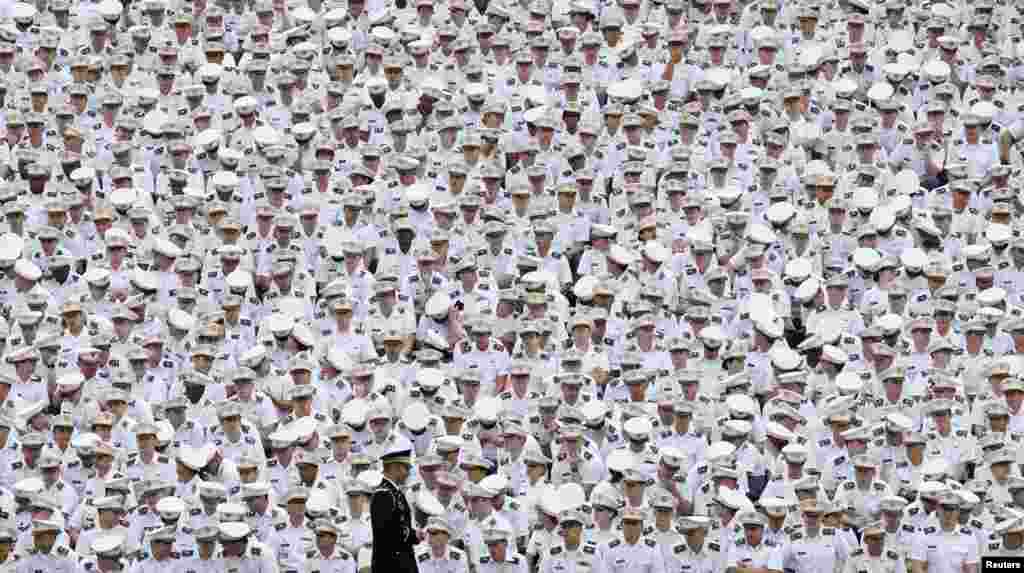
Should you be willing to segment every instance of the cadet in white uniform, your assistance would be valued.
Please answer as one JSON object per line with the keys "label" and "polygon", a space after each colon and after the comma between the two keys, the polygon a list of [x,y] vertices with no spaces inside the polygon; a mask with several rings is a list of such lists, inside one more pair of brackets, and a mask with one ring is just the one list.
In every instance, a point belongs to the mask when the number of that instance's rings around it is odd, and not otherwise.
{"label": "cadet in white uniform", "polygon": [[977,543],[970,529],[961,526],[959,522],[961,501],[960,497],[954,493],[948,493],[939,500],[938,524],[923,527],[915,540],[910,556],[912,573],[976,573],[979,569],[979,553]]}

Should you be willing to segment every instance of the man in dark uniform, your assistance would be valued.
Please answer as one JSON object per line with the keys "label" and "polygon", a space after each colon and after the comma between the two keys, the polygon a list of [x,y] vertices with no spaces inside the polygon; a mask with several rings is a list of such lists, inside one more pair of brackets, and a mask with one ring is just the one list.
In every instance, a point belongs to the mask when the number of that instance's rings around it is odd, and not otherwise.
{"label": "man in dark uniform", "polygon": [[393,434],[388,438],[390,443],[381,459],[384,477],[371,499],[371,519],[373,538],[371,573],[414,573],[418,571],[417,563],[414,556],[414,547],[417,541],[409,505],[404,493],[400,488],[408,478],[412,461],[412,453],[413,445],[409,439],[399,434]]}

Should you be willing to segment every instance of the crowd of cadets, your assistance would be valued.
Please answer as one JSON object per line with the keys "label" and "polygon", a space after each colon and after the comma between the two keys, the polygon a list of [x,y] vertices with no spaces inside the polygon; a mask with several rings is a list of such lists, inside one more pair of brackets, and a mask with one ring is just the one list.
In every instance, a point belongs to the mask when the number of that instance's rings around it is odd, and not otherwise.
{"label": "crowd of cadets", "polygon": [[[216,0],[0,0],[0,573],[377,573],[373,557],[412,540],[419,573],[977,573],[982,556],[1024,556],[1024,202],[1020,196],[1024,126],[1022,13],[1015,2],[652,0]],[[369,503],[377,494],[413,511],[399,533],[375,538]],[[391,453],[410,464],[405,484],[383,478],[381,460]]]}

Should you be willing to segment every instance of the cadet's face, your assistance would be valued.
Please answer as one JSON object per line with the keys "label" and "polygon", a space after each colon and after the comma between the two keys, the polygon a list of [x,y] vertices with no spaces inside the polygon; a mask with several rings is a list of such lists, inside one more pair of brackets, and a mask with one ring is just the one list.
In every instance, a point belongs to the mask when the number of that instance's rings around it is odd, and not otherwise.
{"label": "cadet's face", "polygon": [[16,363],[15,364],[16,373],[21,380],[26,380],[34,373],[36,364],[35,360],[23,360]]}
{"label": "cadet's face", "polygon": [[[484,469],[479,467],[471,467],[467,472],[467,476],[471,482],[476,483],[480,482],[484,478],[486,473]],[[481,498],[483,501],[481,507],[486,507],[486,498]]]}
{"label": "cadet's face", "polygon": [[[236,382],[235,387],[236,394],[242,399],[249,400],[253,397],[255,386],[251,381],[247,380],[243,382]],[[237,428],[240,429],[241,423],[241,419],[237,418],[238,425]]]}
{"label": "cadet's face", "polygon": [[[223,556],[229,558],[236,558],[241,556],[245,550],[246,545],[246,541],[222,541],[221,544],[223,552]],[[170,544],[165,544],[169,553],[170,548]]]}
{"label": "cadet's face", "polygon": [[111,412],[116,418],[120,419],[126,413],[127,409],[127,403],[121,400],[114,401],[108,401],[108,407]]}
{"label": "cadet's face", "polygon": [[389,420],[385,418],[377,418],[369,420],[369,426],[370,430],[376,437],[381,438],[386,437],[386,436],[390,428]]}
{"label": "cadet's face", "polygon": [[247,468],[245,469],[239,469],[239,475],[241,483],[252,483],[258,480],[259,474],[258,469],[252,468]]}
{"label": "cadet's face", "polygon": [[1019,410],[1024,399],[1024,392],[1017,390],[1011,390],[1004,393],[1009,410],[1013,413],[1017,413]]}
{"label": "cadet's face", "polygon": [[60,478],[60,468],[48,468],[43,471],[43,481],[46,485],[46,487],[52,487]]}
{"label": "cadet's face", "polygon": [[27,466],[34,466],[35,463],[39,456],[41,451],[41,447],[22,447],[23,458]]}
{"label": "cadet's face", "polygon": [[176,474],[179,481],[185,483],[191,481],[196,472],[187,466],[182,463],[178,462],[176,465]]}
{"label": "cadet's face", "polygon": [[268,496],[263,495],[261,496],[256,496],[248,498],[247,500],[250,510],[258,514],[264,514],[268,505]]}
{"label": "cadet's face", "polygon": [[[113,461],[113,457],[105,454],[98,454],[95,459],[95,465],[98,475],[106,475],[112,467]],[[109,440],[109,428],[108,426],[107,431],[108,436],[104,439]]]}
{"label": "cadet's face", "polygon": [[367,501],[367,496],[362,494],[350,492],[347,498],[348,505],[351,516],[357,516],[362,515]]}
{"label": "cadet's face", "polygon": [[877,556],[881,555],[884,544],[884,535],[873,535],[869,536],[864,536],[864,541],[867,546],[868,555],[873,556]]}
{"label": "cadet's face", "polygon": [[[290,502],[285,506],[289,515],[293,517],[301,516],[305,514],[306,504],[304,499],[298,499]],[[303,464],[300,467],[300,471],[302,471],[301,467],[308,466],[308,464]]]}
{"label": "cadet's face", "polygon": [[208,372],[212,366],[212,362],[211,357],[203,355],[196,355],[192,357],[193,367],[197,370],[204,372]]}
{"label": "cadet's face", "polygon": [[197,542],[200,557],[205,560],[211,559],[217,546],[216,541],[214,540],[205,540]]}
{"label": "cadet's face", "polygon": [[306,483],[312,483],[316,480],[318,473],[319,465],[304,463],[299,465],[300,478]]}
{"label": "cadet's face", "polygon": [[241,420],[240,416],[230,416],[222,419],[221,423],[225,433],[227,435],[232,439],[236,439],[241,430]]}
{"label": "cadet's face", "polygon": [[505,560],[507,552],[507,541],[501,541],[496,543],[488,543],[487,546],[489,554],[494,561],[498,562],[502,562]]}
{"label": "cadet's face", "polygon": [[1024,506],[1024,489],[1016,489],[1011,491],[1012,496],[1014,505],[1019,507]]}
{"label": "cadet's face", "polygon": [[[58,242],[54,239],[48,238],[46,239],[41,239],[40,242],[42,249],[43,253],[48,256],[52,256],[55,250]],[[53,215],[51,215],[51,220],[49,224],[54,225],[53,219]],[[63,223],[62,219],[59,223]]]}
{"label": "cadet's face", "polygon": [[174,427],[180,426],[185,420],[185,408],[172,408],[164,411],[168,419]]}
{"label": "cadet's face", "polygon": [[940,513],[939,517],[941,522],[944,527],[948,527],[956,525],[959,521],[960,513],[960,508],[956,506],[940,506]]}
{"label": "cadet's face", "polygon": [[55,543],[59,533],[55,531],[45,531],[47,532],[33,533],[34,547],[39,551],[45,554],[51,551]]}
{"label": "cadet's face", "polygon": [[447,547],[450,535],[443,531],[431,531],[429,537],[429,544],[435,548],[443,548]]}
{"label": "cadet's face", "polygon": [[[989,416],[989,432],[1004,433],[1007,431],[1009,424],[1009,416],[998,415],[996,416]],[[4,443],[1,439],[0,443]]]}
{"label": "cadet's face", "polygon": [[1009,463],[999,463],[990,465],[990,470],[994,480],[999,483],[1004,483],[1009,476],[1011,467]]}
{"label": "cadet's face", "polygon": [[106,529],[112,528],[116,524],[118,515],[116,511],[111,509],[99,510],[97,514],[101,528]]}
{"label": "cadet's face", "polygon": [[321,532],[317,534],[317,543],[318,547],[327,550],[335,546],[337,541],[337,537],[335,534],[327,532]]}
{"label": "cadet's face", "polygon": [[577,546],[581,543],[583,527],[577,523],[572,523],[563,529],[563,535],[566,545]]}
{"label": "cadet's face", "polygon": [[623,528],[623,536],[631,543],[635,542],[641,536],[643,529],[643,520],[630,519],[621,521]]}

